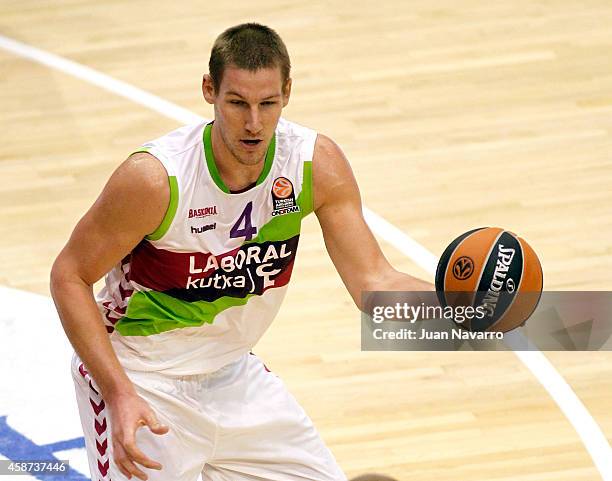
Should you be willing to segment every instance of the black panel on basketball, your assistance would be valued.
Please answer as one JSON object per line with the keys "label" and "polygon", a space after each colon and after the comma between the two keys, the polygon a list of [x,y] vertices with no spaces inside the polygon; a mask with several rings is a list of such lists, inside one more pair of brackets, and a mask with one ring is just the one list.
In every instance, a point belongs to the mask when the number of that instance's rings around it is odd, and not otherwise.
{"label": "black panel on basketball", "polygon": [[435,276],[435,287],[439,302],[442,306],[446,306],[446,300],[444,296],[444,279],[446,275],[446,272],[450,258],[453,252],[463,239],[475,232],[486,228],[485,227],[481,227],[466,232],[458,237],[449,244],[444,251],[441,256],[438,263]]}
{"label": "black panel on basketball", "polygon": [[[481,276],[474,302],[474,306],[485,306],[488,314],[482,319],[473,319],[470,326],[471,331],[484,331],[496,323],[511,305],[518,292],[517,288],[520,284],[523,267],[523,259],[522,248],[518,239],[508,232],[503,232],[494,245]],[[515,286],[509,289],[508,286]]]}

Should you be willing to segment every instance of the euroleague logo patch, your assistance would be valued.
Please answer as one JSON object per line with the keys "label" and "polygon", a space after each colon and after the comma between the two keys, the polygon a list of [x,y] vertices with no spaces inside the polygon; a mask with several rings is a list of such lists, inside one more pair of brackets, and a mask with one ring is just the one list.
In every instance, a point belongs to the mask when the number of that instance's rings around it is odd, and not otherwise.
{"label": "euroleague logo patch", "polygon": [[296,202],[294,190],[292,182],[288,179],[284,177],[278,177],[274,180],[271,191],[273,203],[273,209],[272,216],[276,216],[291,213],[300,212],[300,208]]}
{"label": "euroleague logo patch", "polygon": [[474,263],[471,258],[466,256],[462,256],[456,260],[453,266],[452,272],[454,277],[459,280],[466,280],[471,276],[474,271]]}
{"label": "euroleague logo patch", "polygon": [[275,196],[280,199],[284,199],[290,196],[293,192],[293,186],[291,182],[287,179],[283,177],[280,177],[274,180],[272,190]]}

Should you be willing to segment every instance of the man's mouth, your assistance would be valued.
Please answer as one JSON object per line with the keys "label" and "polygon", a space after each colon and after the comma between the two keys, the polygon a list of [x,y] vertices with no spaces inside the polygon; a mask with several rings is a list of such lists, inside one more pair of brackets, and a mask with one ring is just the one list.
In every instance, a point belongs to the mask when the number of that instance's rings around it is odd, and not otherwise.
{"label": "man's mouth", "polygon": [[240,141],[245,148],[249,149],[253,149],[257,147],[262,141],[261,139],[241,139],[241,141]]}

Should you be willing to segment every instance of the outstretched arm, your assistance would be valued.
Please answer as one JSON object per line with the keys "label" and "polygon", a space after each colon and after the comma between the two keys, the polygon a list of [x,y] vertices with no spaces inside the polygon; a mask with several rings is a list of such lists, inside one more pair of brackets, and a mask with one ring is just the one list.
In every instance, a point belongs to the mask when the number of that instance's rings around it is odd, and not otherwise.
{"label": "outstretched arm", "polygon": [[319,134],[315,146],[313,162],[313,181],[315,212],[321,226],[327,250],[339,274],[358,308],[362,310],[361,297],[363,291],[429,291],[434,290],[433,284],[395,270],[388,262],[363,217],[361,199],[357,184],[349,164],[341,149],[329,137]]}

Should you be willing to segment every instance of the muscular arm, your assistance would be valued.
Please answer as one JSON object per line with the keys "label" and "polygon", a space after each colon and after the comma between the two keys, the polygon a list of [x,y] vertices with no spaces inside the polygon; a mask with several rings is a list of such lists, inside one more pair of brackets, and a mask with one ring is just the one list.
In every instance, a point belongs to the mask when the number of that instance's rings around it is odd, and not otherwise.
{"label": "muscular arm", "polygon": [[[159,463],[154,463],[142,456],[136,448],[130,433],[130,421],[157,427],[157,422],[139,402],[144,402],[137,396],[134,388],[118,361],[113,349],[93,296],[93,284],[130,252],[147,234],[154,231],[161,222],[169,202],[169,188],[166,171],[157,159],[147,153],[133,154],[112,175],[100,196],[76,226],[68,242],[55,261],[51,274],[51,292],[65,331],[75,350],[95,380],[110,407],[114,422],[113,433],[119,439],[125,434],[127,444],[125,448],[131,458],[148,467],[157,467]],[[150,417],[144,420],[118,419],[124,415],[128,405]],[[131,473],[138,475],[137,471],[130,469]],[[121,454],[121,446],[117,451]]]}
{"label": "muscular arm", "polygon": [[325,136],[319,134],[315,146],[313,165],[313,182],[315,211],[321,226],[327,250],[339,274],[358,308],[362,309],[361,302],[361,292],[366,291],[429,291],[434,289],[432,284],[396,270],[388,262],[363,217],[360,193],[352,171],[344,154],[332,140]]}

